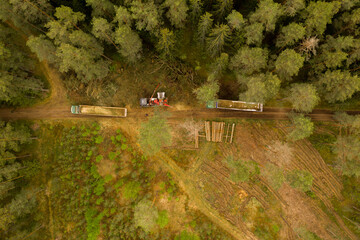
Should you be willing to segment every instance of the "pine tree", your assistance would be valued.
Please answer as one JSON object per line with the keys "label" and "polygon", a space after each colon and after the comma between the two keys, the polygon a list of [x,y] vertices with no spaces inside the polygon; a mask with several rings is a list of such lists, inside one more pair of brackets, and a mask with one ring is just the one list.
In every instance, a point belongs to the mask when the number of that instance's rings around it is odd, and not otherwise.
{"label": "pine tree", "polygon": [[166,116],[164,112],[160,112],[160,110],[156,110],[153,115],[148,121],[141,124],[139,139],[139,144],[141,149],[145,155],[154,155],[159,152],[162,147],[167,145],[171,145],[172,137],[169,126],[166,121]]}
{"label": "pine tree", "polygon": [[256,11],[250,16],[250,23],[257,23],[255,22],[261,23],[265,26],[265,30],[269,32],[271,32],[275,30],[275,25],[278,19],[283,13],[283,11],[280,4],[276,3],[275,3],[271,0],[261,0]]}
{"label": "pine tree", "polygon": [[326,29],[327,25],[328,24],[332,22],[332,17],[339,11],[340,7],[340,2],[335,1],[331,2],[327,2],[319,1],[315,2],[311,1],[309,5],[308,5],[306,9],[307,15],[305,22],[306,29],[307,33],[307,36],[316,35],[322,35]]}
{"label": "pine tree", "polygon": [[120,7],[115,7],[116,11],[116,15],[113,20],[113,21],[118,23],[120,24],[124,24],[129,26],[130,27],[131,27],[133,22],[133,18],[131,14],[126,8],[122,6],[118,6]]}
{"label": "pine tree", "polygon": [[284,10],[286,14],[292,17],[296,15],[297,12],[305,8],[306,6],[305,0],[287,0],[284,5]]}
{"label": "pine tree", "polygon": [[92,10],[92,15],[93,17],[112,16],[114,12],[114,6],[112,2],[108,0],[85,0],[87,4],[85,5],[90,6],[91,6]]}
{"label": "pine tree", "polygon": [[126,25],[119,25],[114,34],[115,42],[120,45],[120,54],[125,57],[128,62],[134,62],[138,60],[140,58],[141,54],[142,47],[142,43],[140,38],[136,32],[132,31],[130,27]]}
{"label": "pine tree", "polygon": [[136,27],[139,31],[143,30],[143,29],[152,33],[155,33],[158,28],[160,24],[160,16],[158,11],[158,7],[156,6],[152,0],[149,1],[143,4],[140,0],[136,0],[131,2],[131,6],[130,11],[132,12],[132,16],[135,21]]}
{"label": "pine tree", "polygon": [[113,29],[112,31],[113,26],[107,20],[103,18],[93,18],[92,23],[93,27],[92,28],[92,33],[95,37],[108,43],[113,43],[112,37],[113,33]]}
{"label": "pine tree", "polygon": [[290,114],[289,117],[291,121],[293,126],[293,130],[288,134],[287,138],[292,141],[297,141],[308,137],[312,134],[314,129],[314,125],[309,117],[306,117],[302,114]]}
{"label": "pine tree", "polygon": [[303,65],[305,58],[303,57],[292,49],[287,49],[280,53],[280,54],[276,60],[275,65],[276,71],[281,79],[287,80],[291,80],[291,77],[296,76]]}
{"label": "pine tree", "polygon": [[211,14],[207,12],[205,14],[201,16],[199,21],[198,28],[198,39],[201,45],[203,46],[205,42],[206,38],[206,37],[210,31],[213,23],[212,14]]}
{"label": "pine tree", "polygon": [[166,14],[167,17],[170,21],[172,25],[178,28],[180,28],[184,27],[184,25],[187,15],[188,7],[186,3],[186,0],[165,0],[164,4],[162,5],[166,8],[168,8],[168,10]]}
{"label": "pine tree", "polygon": [[281,29],[281,32],[277,39],[276,44],[277,47],[284,47],[286,46],[295,44],[298,41],[302,39],[305,35],[305,27],[302,26],[302,25],[295,23],[290,23],[289,25],[285,26]]}
{"label": "pine tree", "polygon": [[226,24],[222,24],[220,25],[216,25],[211,31],[208,38],[207,39],[207,47],[208,51],[211,56],[218,56],[223,49],[227,40],[229,40],[231,30],[230,30],[229,26],[225,25]]}
{"label": "pine tree", "polygon": [[229,25],[231,29],[240,30],[242,29],[245,22],[241,13],[240,13],[235,10],[234,10],[227,16],[226,20],[227,18],[228,25]]}
{"label": "pine tree", "polygon": [[318,95],[317,94],[316,88],[311,84],[302,83],[300,84],[293,84],[289,92],[289,95],[287,99],[292,103],[293,108],[297,111],[299,111],[307,113],[311,112],[315,106],[319,103],[320,99]]}
{"label": "pine tree", "polygon": [[262,42],[264,37],[263,33],[264,29],[264,25],[261,23],[255,23],[248,25],[244,28],[245,32],[246,43],[249,45],[253,45],[260,46]]}
{"label": "pine tree", "polygon": [[[53,10],[53,8],[49,1],[45,0],[34,0],[30,1],[16,0],[9,0],[11,7],[11,11],[27,21],[34,23],[42,23],[47,21]],[[44,15],[47,14],[48,16]]]}
{"label": "pine tree", "polygon": [[160,33],[159,40],[156,47],[163,57],[167,58],[171,58],[173,55],[173,49],[175,44],[175,40],[174,35],[172,31],[166,28],[164,28],[160,30]]}
{"label": "pine tree", "polygon": [[231,58],[231,62],[230,64],[231,68],[242,73],[250,75],[254,73],[259,72],[266,67],[267,63],[268,56],[268,52],[266,49],[258,48],[251,48],[246,46],[241,48],[240,48],[236,54]]}
{"label": "pine tree", "polygon": [[328,70],[324,74],[320,76],[318,83],[320,93],[323,94],[325,100],[331,103],[338,102],[342,102],[352,97],[354,93],[360,90],[360,78],[356,75],[352,76],[349,71],[344,71],[338,70],[332,71]]}
{"label": "pine tree", "polygon": [[31,35],[26,43],[26,44],[30,49],[31,51],[35,53],[39,60],[40,61],[44,61],[44,60],[50,63],[51,64],[55,64],[60,60],[55,56],[56,49],[55,45],[49,40],[48,39],[47,40],[45,35],[40,35],[36,37]]}

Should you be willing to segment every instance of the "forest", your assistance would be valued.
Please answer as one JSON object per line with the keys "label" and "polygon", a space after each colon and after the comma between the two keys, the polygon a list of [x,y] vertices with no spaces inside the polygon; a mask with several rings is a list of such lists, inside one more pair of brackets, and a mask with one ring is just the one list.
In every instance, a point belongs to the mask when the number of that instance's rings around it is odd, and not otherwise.
{"label": "forest", "polygon": [[[0,239],[173,239],[177,240],[222,239],[357,239],[360,235],[360,70],[360,0],[57,0],[0,0],[0,108],[10,112],[0,118]],[[219,119],[214,115],[200,119],[175,119],[174,109],[203,109],[208,101],[218,99],[263,103],[265,108],[288,109],[287,120]],[[128,107],[129,112],[139,112],[147,117],[122,119],[81,118],[67,119],[66,115],[54,118],[46,117],[11,120],[11,113],[27,108],[36,112],[42,104],[45,110],[62,107],[69,110],[72,104]],[[201,150],[190,148],[196,132],[203,128],[201,120],[216,120],[237,124],[234,147],[201,141]],[[150,96],[158,83],[169,98],[171,107],[168,111],[156,108],[143,113],[139,106],[139,98]],[[331,112],[331,121],[312,121],[312,110]],[[297,203],[305,209],[303,215],[296,212]]]}

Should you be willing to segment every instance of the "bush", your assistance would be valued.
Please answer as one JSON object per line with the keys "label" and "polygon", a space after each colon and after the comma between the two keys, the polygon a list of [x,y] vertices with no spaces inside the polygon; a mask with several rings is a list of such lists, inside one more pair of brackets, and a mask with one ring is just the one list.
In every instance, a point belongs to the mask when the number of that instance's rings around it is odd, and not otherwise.
{"label": "bush", "polygon": [[312,184],[313,180],[313,177],[311,173],[305,170],[293,170],[293,171],[287,174],[286,178],[292,187],[296,188],[304,192],[312,190],[311,189]]}
{"label": "bush", "polygon": [[156,226],[157,220],[159,216],[156,208],[152,206],[152,202],[146,199],[142,199],[135,207],[134,212],[134,220],[135,226],[137,226],[143,228],[146,232],[150,232],[153,231]]}
{"label": "bush", "polygon": [[156,222],[160,227],[160,228],[164,228],[168,223],[169,222],[168,215],[167,211],[165,209],[164,211],[160,211],[159,214],[159,216]]}
{"label": "bush", "polygon": [[125,185],[122,191],[122,195],[125,199],[134,200],[137,198],[138,194],[141,189],[140,183],[138,182],[132,181],[125,184]]}

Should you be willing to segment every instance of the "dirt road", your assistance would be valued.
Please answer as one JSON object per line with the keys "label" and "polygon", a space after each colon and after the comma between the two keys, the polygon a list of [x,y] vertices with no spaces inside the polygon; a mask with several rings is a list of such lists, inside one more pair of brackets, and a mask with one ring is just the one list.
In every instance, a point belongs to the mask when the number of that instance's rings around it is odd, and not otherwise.
{"label": "dirt road", "polygon": [[[94,118],[107,118],[105,117],[97,117],[71,114],[70,109],[71,104],[67,101],[59,102],[49,101],[42,105],[29,108],[7,109],[9,108],[0,109],[0,119],[6,120],[27,119],[32,120],[47,119]],[[259,113],[255,112],[247,112],[213,109],[207,109],[203,108],[188,110],[178,110],[173,108],[169,110],[172,114],[168,119],[194,118],[212,119],[217,118],[236,118],[259,119],[276,119],[278,120],[287,119],[287,113],[292,110],[288,108],[264,108],[264,112]],[[307,115],[315,121],[333,121],[333,112],[328,110],[315,110],[311,113]],[[140,108],[136,109],[129,109],[128,114],[128,118],[146,118],[146,114],[152,113],[153,109],[149,108],[143,109]],[[348,114],[360,114],[360,111],[352,111]]]}
{"label": "dirt road", "polygon": [[[105,117],[97,117],[71,114],[70,110],[71,104],[66,95],[66,91],[63,87],[62,80],[59,72],[54,69],[50,68],[46,62],[41,62],[41,69],[52,87],[50,97],[44,101],[41,105],[37,105],[29,108],[6,108],[0,109],[0,119],[5,120],[27,119],[32,120],[48,119],[93,118],[107,118]],[[181,110],[174,108],[170,108],[168,109],[171,113],[170,119],[193,118],[213,119],[216,118],[236,118],[259,119],[287,119],[287,113],[292,110],[289,108],[275,108],[265,107],[263,112],[259,113],[255,112],[245,112],[228,110],[212,109],[201,108],[188,110]],[[329,110],[323,110],[317,109],[307,115],[316,121],[333,121],[333,112]],[[136,108],[128,110],[128,118],[146,118],[146,114],[152,113],[153,109],[149,108]],[[349,111],[348,114],[360,114],[360,111]]]}

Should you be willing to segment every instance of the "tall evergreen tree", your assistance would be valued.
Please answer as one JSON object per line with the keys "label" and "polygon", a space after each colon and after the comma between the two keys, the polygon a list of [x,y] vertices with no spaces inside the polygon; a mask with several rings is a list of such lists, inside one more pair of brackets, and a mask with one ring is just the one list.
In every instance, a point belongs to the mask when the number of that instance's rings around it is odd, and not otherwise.
{"label": "tall evergreen tree", "polygon": [[250,48],[246,46],[241,48],[240,48],[236,54],[232,57],[230,66],[231,65],[232,69],[234,69],[242,73],[250,75],[254,73],[259,72],[266,67],[267,63],[268,56],[268,52],[266,49],[258,48]]}
{"label": "tall evergreen tree", "polygon": [[293,108],[297,111],[305,112],[306,113],[311,112],[316,105],[317,105],[320,100],[319,96],[317,94],[316,88],[312,85],[310,84],[302,83],[300,84],[293,84],[289,92],[289,95],[287,99],[292,103]]}
{"label": "tall evergreen tree", "polygon": [[277,47],[284,47],[286,46],[295,44],[298,41],[302,39],[305,35],[305,27],[297,23],[290,23],[289,25],[282,27],[281,32],[277,39],[276,44]]}
{"label": "tall evergreen tree", "polygon": [[186,3],[186,0],[165,0],[165,2],[163,4],[164,7],[169,9],[168,10],[166,14],[172,25],[178,28],[182,28],[184,25],[187,15],[188,7]]}
{"label": "tall evergreen tree", "polygon": [[305,58],[303,57],[292,49],[287,49],[280,53],[280,54],[276,60],[275,65],[276,70],[280,78],[286,80],[291,80],[291,77],[297,75],[300,69],[303,65]]}
{"label": "tall evergreen tree", "polygon": [[218,56],[223,49],[225,45],[225,43],[229,40],[230,34],[230,27],[224,24],[220,24],[222,25],[216,25],[211,31],[207,40],[207,47],[208,51],[211,56]]}
{"label": "tall evergreen tree", "polygon": [[307,30],[307,36],[316,35],[322,35],[326,29],[327,25],[328,24],[332,22],[332,19],[335,14],[339,11],[340,7],[340,2],[336,1],[330,2],[316,1],[318,2],[311,1],[309,5],[308,5],[306,9],[307,15],[305,22],[306,32]]}
{"label": "tall evergreen tree", "polygon": [[121,46],[120,50],[120,54],[126,58],[128,62],[133,62],[137,61],[140,57],[142,47],[142,43],[140,38],[136,32],[132,31],[130,27],[126,25],[120,25],[116,30],[114,35],[115,41],[115,42]]}
{"label": "tall evergreen tree", "polygon": [[156,47],[163,57],[168,58],[173,56],[173,51],[175,43],[175,39],[174,36],[173,31],[170,30],[166,28],[164,28],[160,30],[160,33],[159,40]]}
{"label": "tall evergreen tree", "polygon": [[248,25],[244,28],[245,32],[246,43],[249,45],[253,45],[260,46],[263,40],[264,36],[263,31],[264,33],[264,25],[261,23],[255,23]]}
{"label": "tall evergreen tree", "polygon": [[213,22],[212,15],[211,13],[206,12],[205,14],[201,16],[199,21],[197,35],[198,35],[198,39],[201,45],[204,45],[206,38],[212,27]]}
{"label": "tall evergreen tree", "polygon": [[306,117],[302,114],[290,114],[289,117],[291,121],[293,126],[293,130],[287,136],[289,140],[296,141],[309,137],[313,132],[314,128],[314,125],[309,117]]}
{"label": "tall evergreen tree", "polygon": [[251,23],[255,23],[257,22],[261,23],[265,26],[265,30],[269,32],[271,32],[275,30],[275,26],[276,22],[278,19],[283,13],[283,9],[282,9],[280,4],[272,2],[274,1],[272,0],[261,0],[256,11],[250,16],[250,21]]}
{"label": "tall evergreen tree", "polygon": [[318,83],[320,93],[323,94],[325,100],[331,103],[338,102],[342,102],[352,97],[354,93],[360,90],[360,78],[356,75],[352,76],[349,71],[344,71],[338,70],[332,71],[328,70],[324,74],[320,76]]}
{"label": "tall evergreen tree", "polygon": [[158,11],[158,7],[156,6],[152,0],[145,2],[147,3],[142,3],[142,1],[138,0],[136,0],[131,2],[131,6],[130,11],[132,12],[132,16],[135,21],[136,27],[139,31],[143,30],[143,29],[152,33],[156,33],[156,31],[158,28],[160,24],[160,15]]}

